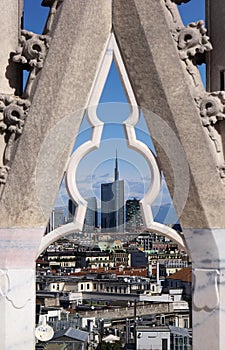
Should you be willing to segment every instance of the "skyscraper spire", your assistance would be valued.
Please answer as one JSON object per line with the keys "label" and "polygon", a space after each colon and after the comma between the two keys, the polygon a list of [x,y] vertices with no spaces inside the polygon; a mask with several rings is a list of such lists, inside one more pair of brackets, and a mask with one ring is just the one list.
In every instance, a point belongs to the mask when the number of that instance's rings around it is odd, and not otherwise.
{"label": "skyscraper spire", "polygon": [[119,175],[118,164],[117,153],[117,149],[116,152],[116,157],[115,161],[114,176],[114,181],[120,180],[119,179]]}
{"label": "skyscraper spire", "polygon": [[101,232],[124,232],[124,180],[120,180],[119,177],[117,150],[116,151],[115,163],[114,174],[114,181],[110,183],[105,183],[101,184]]}

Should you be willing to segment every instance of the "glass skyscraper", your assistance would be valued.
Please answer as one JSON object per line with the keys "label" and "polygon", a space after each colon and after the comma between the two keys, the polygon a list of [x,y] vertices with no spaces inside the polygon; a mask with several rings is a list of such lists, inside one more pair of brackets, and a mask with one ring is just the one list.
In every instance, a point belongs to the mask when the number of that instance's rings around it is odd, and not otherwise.
{"label": "glass skyscraper", "polygon": [[85,219],[84,224],[84,232],[94,232],[97,226],[97,202],[96,197],[91,197],[87,199],[87,206]]}
{"label": "glass skyscraper", "polygon": [[114,173],[114,181],[110,183],[101,184],[101,232],[124,232],[124,181],[119,179],[119,174],[117,154],[116,155]]}
{"label": "glass skyscraper", "polygon": [[140,205],[140,201],[138,199],[134,198],[135,199],[130,199],[126,201],[126,231],[130,232],[134,232],[143,229],[143,222]]}

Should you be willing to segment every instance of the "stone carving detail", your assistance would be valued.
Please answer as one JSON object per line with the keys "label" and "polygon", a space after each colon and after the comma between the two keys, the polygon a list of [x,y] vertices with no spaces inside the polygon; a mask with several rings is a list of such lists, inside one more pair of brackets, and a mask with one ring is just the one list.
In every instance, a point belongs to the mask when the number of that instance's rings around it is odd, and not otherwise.
{"label": "stone carving detail", "polygon": [[8,173],[10,169],[10,167],[8,166],[1,166],[0,169],[0,186],[5,184],[7,179]]}
{"label": "stone carving detail", "polygon": [[219,92],[206,93],[198,103],[199,105],[202,122],[203,126],[208,128],[210,138],[212,139],[215,145],[216,149],[218,153],[222,151],[219,143],[217,133],[214,126],[218,121],[223,120],[225,119],[225,91],[217,91]]}
{"label": "stone carving detail", "polygon": [[219,300],[218,281],[219,271],[215,269],[194,269],[194,274],[195,280],[194,285],[193,304],[196,309],[203,310],[210,312],[215,309],[218,305],[219,304]]}
{"label": "stone carving detail", "polygon": [[207,30],[204,26],[204,21],[200,20],[201,21],[191,23],[187,26],[178,30],[178,34],[177,38],[179,53],[182,60],[185,60],[189,58],[192,59],[196,58],[196,55],[204,53],[204,52],[212,50],[212,46],[209,40],[209,38],[206,34]]}
{"label": "stone carving detail", "polygon": [[18,97],[6,95],[0,95],[0,132],[5,135],[6,147],[4,154],[4,158],[3,161],[5,166],[0,169],[0,183],[3,183],[6,179],[7,174],[9,169],[8,168],[11,158],[11,153],[13,144],[17,137],[21,135],[23,128],[25,120],[27,116],[30,105],[30,101],[22,99]]}
{"label": "stone carving detail", "polygon": [[32,85],[38,73],[43,66],[45,58],[47,54],[47,51],[49,47],[50,40],[50,36],[44,35],[35,34],[26,30],[22,30],[21,32],[20,45],[17,49],[13,54],[13,61],[23,64],[27,69],[31,71],[26,88],[24,94],[26,98],[30,97]]}
{"label": "stone carving detail", "polygon": [[223,141],[221,137],[219,129],[221,129],[215,126],[221,121],[225,120],[225,91],[218,91],[214,92],[205,93],[201,98],[195,98],[198,108],[200,109],[200,113],[202,122],[202,125],[208,129],[209,135],[211,139],[214,143],[217,153],[219,157],[219,164],[217,168],[221,178],[225,181],[225,165],[223,151]]}
{"label": "stone carving detail", "polygon": [[45,59],[48,47],[49,47],[50,37],[46,35],[41,35],[35,34],[26,30],[22,30],[21,32],[20,45],[14,54],[13,59],[14,62],[19,62],[23,64],[27,64],[31,67],[42,68],[43,66],[44,59]]}
{"label": "stone carving detail", "polygon": [[225,91],[219,91],[217,92],[213,92],[205,94],[203,97],[201,101],[200,108],[203,124],[205,126],[212,124],[214,124],[213,125],[217,123],[217,121],[225,119]]}
{"label": "stone carving detail", "polygon": [[224,164],[220,166],[218,166],[218,168],[219,174],[222,180],[225,180],[225,164]]}
{"label": "stone carving detail", "polygon": [[198,78],[196,72],[195,65],[200,64],[204,62],[204,53],[208,51],[212,50],[212,46],[209,40],[209,38],[206,34],[207,30],[204,26],[204,21],[200,20],[200,21],[191,23],[185,27],[177,27],[176,30],[172,31],[172,35],[177,43],[180,58],[185,62],[187,71],[191,76],[196,87],[198,86]]}

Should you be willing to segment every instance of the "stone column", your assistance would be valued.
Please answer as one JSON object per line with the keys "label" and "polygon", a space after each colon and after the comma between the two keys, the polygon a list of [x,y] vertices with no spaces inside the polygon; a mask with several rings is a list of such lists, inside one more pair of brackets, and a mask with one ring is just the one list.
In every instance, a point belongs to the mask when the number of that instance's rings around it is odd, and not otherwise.
{"label": "stone column", "polygon": [[18,67],[14,64],[10,62],[10,52],[15,51],[18,45],[18,40],[22,24],[23,4],[23,0],[1,0],[1,12],[0,33],[1,48],[0,63],[0,93],[13,94],[15,90],[18,95],[21,81],[20,77],[18,73]]}
{"label": "stone column", "polygon": [[[18,46],[18,40],[20,33],[22,23],[23,5],[23,0],[1,0],[1,10],[0,33],[1,50],[0,59],[0,94],[19,95],[21,92],[21,87],[22,81],[20,69],[15,63],[10,61],[10,53],[16,50]],[[4,136],[0,134],[0,168],[3,164],[2,158],[5,146]]]}
{"label": "stone column", "polygon": [[[88,102],[97,70],[101,62],[112,29],[111,14],[112,16],[111,0],[85,0],[79,1],[67,0],[60,3],[60,14],[54,22],[54,33],[43,68],[40,73],[32,94],[32,105],[26,120],[26,124],[20,137],[0,201],[0,309],[1,321],[0,328],[1,350],[35,350],[35,261],[42,236],[56,198],[65,169]],[[18,0],[2,0],[1,5],[2,17],[5,21],[6,28],[0,26],[0,36],[8,30],[18,24]],[[13,45],[4,49],[9,52],[17,48],[17,36]],[[0,86],[4,93],[13,94],[13,89]],[[5,71],[0,72],[0,79],[3,79]],[[12,21],[8,19],[9,13],[14,17]],[[0,62],[3,67],[8,63],[5,55],[5,64]],[[2,80],[6,86],[7,81]]]}
{"label": "stone column", "polygon": [[[207,133],[201,119],[201,112],[196,101],[196,95],[201,101],[201,96],[205,93],[194,65],[191,61],[184,62],[180,47],[170,34],[176,32],[179,21],[178,14],[173,3],[182,1],[132,0],[128,2],[120,0],[113,0],[113,26],[131,83],[151,134],[161,169],[162,169],[184,232],[184,236],[192,258],[194,279],[193,312],[193,350],[224,350],[225,336],[223,330],[225,319],[224,305],[225,293],[224,287],[225,235],[224,205],[225,191],[223,179],[219,170],[218,155],[213,141]],[[223,22],[222,10],[224,1],[220,0],[216,1],[210,0],[214,7],[215,21],[221,16]],[[202,41],[203,45],[208,40],[202,27],[202,21],[195,24],[200,27],[203,34]],[[180,37],[189,31],[191,27],[186,27]],[[224,27],[218,25],[218,30],[224,31]],[[222,50],[220,59],[224,61],[224,56]],[[180,148],[176,146],[178,139],[181,144]],[[220,4],[221,12],[216,6]],[[204,48],[209,50],[210,45]]]}
{"label": "stone column", "polygon": [[35,261],[38,248],[40,244],[41,238],[44,232],[44,228],[31,229],[25,228],[15,228],[10,229],[0,229],[0,304],[1,324],[0,328],[1,350],[30,350],[35,348],[35,307],[36,303],[35,272]]}
{"label": "stone column", "polygon": [[193,273],[193,286],[192,307],[193,329],[193,349],[203,350],[220,349],[224,349],[225,339],[224,327],[225,321],[225,254],[224,250],[225,242],[225,229],[184,229],[187,244],[191,253]]}

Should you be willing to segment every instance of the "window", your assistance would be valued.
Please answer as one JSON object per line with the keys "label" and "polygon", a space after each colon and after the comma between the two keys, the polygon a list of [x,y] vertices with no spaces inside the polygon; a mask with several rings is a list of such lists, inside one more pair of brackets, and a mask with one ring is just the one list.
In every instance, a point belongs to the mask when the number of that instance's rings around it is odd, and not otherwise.
{"label": "window", "polygon": [[83,284],[81,284],[81,290],[83,290]]}
{"label": "window", "polygon": [[188,328],[188,319],[184,319],[184,328]]}
{"label": "window", "polygon": [[87,284],[87,290],[91,289],[90,288],[90,284],[88,282]]}
{"label": "window", "polygon": [[161,325],[165,325],[165,316],[163,315],[162,314],[160,318],[161,324]]}
{"label": "window", "polygon": [[162,339],[162,350],[168,350],[168,339]]}

